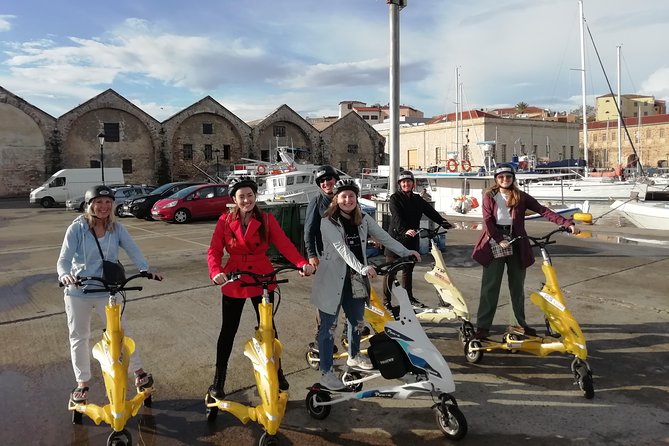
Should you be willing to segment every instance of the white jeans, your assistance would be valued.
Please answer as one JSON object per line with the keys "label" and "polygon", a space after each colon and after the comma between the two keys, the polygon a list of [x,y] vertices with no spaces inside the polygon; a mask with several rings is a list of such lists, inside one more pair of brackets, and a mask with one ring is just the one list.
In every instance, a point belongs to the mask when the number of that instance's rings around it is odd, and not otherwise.
{"label": "white jeans", "polygon": [[[95,310],[104,323],[106,320],[105,307],[108,302],[109,298],[106,294],[101,297],[88,297],[82,298],[65,294],[64,299],[68,325],[71,354],[71,359],[76,382],[88,382],[91,378],[91,347],[90,343],[91,333],[91,321],[93,313]],[[136,371],[142,368],[138,353],[136,350],[131,356],[129,364],[129,370]],[[129,335],[128,329],[124,327],[125,335]]]}

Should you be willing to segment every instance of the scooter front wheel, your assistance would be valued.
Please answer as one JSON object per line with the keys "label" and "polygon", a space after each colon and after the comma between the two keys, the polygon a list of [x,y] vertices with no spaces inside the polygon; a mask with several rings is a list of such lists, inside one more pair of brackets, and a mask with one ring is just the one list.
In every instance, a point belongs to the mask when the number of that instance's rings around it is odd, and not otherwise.
{"label": "scooter front wheel", "polygon": [[460,440],[466,435],[468,428],[467,422],[465,416],[455,404],[447,403],[444,398],[435,408],[435,417],[438,425],[443,434],[448,438],[452,440]]}
{"label": "scooter front wheel", "polygon": [[331,401],[329,393],[322,391],[318,391],[310,390],[307,396],[305,401],[307,406],[307,409],[311,417],[315,419],[322,420],[328,417],[331,411],[331,405],[326,405],[317,406],[314,404],[319,403],[327,402]]}
{"label": "scooter front wheel", "polygon": [[107,442],[107,446],[128,446],[132,445],[132,438],[130,433],[126,428],[118,432],[112,432],[108,438]]}
{"label": "scooter front wheel", "polygon": [[471,340],[465,344],[464,348],[464,352],[467,362],[474,364],[478,363],[482,360],[483,356],[483,350],[473,350],[475,349],[479,349],[482,347],[482,343],[478,340]]}
{"label": "scooter front wheel", "polygon": [[149,408],[153,407],[152,406],[152,397],[150,394],[143,402],[144,407]]}
{"label": "scooter front wheel", "polygon": [[82,413],[75,410],[73,411],[72,412],[72,424],[74,424],[81,425],[83,422],[83,415]]}
{"label": "scooter front wheel", "polygon": [[278,446],[279,442],[278,438],[274,435],[270,435],[266,432],[264,432],[260,438],[258,444],[258,446]]}

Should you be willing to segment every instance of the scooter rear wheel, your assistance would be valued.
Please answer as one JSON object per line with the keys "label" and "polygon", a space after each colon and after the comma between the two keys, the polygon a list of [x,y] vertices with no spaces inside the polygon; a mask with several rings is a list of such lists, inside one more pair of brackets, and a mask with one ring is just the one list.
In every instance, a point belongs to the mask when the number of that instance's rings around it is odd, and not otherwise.
{"label": "scooter rear wheel", "polygon": [[362,378],[362,374],[358,372],[352,371],[345,371],[341,374],[340,378],[343,384],[349,389],[354,392],[359,392],[363,387],[363,382],[355,383],[350,383],[353,381],[359,380]]}
{"label": "scooter rear wheel", "polygon": [[332,401],[331,400],[329,393],[322,391],[318,391],[310,390],[307,396],[305,401],[307,406],[307,409],[311,417],[318,420],[322,420],[328,417],[331,411],[331,405],[318,406],[314,405],[317,403],[326,402]]}
{"label": "scooter rear wheel", "polygon": [[464,348],[464,352],[466,360],[470,363],[475,364],[479,363],[483,357],[483,350],[471,350],[477,347],[477,349],[482,347],[481,341],[477,340],[471,340],[465,344]]}
{"label": "scooter rear wheel", "polygon": [[308,348],[306,353],[305,356],[306,361],[310,368],[317,370],[319,367],[319,356],[318,352],[315,351],[310,348]]}

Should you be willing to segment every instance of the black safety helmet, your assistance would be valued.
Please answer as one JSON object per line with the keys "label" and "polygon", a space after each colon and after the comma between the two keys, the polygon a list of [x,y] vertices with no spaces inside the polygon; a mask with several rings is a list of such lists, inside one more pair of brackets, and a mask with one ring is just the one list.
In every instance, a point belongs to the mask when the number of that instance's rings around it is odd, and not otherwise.
{"label": "black safety helmet", "polygon": [[359,187],[353,179],[343,179],[336,182],[334,191],[336,195],[337,194],[342,191],[349,190],[354,191],[357,197],[360,191]]}
{"label": "black safety helmet", "polygon": [[234,178],[230,181],[229,186],[229,196],[234,197],[237,190],[243,187],[250,187],[256,195],[258,190],[258,185],[251,177],[247,176],[239,176],[241,177]]}
{"label": "black safety helmet", "polygon": [[93,199],[100,197],[108,197],[114,200],[114,194],[113,190],[109,187],[105,185],[98,185],[90,188],[86,190],[84,200],[87,205],[90,205]]}
{"label": "black safety helmet", "polygon": [[322,178],[329,176],[334,178],[337,182],[340,178],[337,172],[332,166],[328,165],[323,165],[316,170],[315,175],[315,184],[320,185]]}
{"label": "black safety helmet", "polygon": [[399,173],[397,180],[398,183],[403,180],[411,180],[415,185],[415,180],[414,176],[412,172],[408,170],[404,170]]}
{"label": "black safety helmet", "polygon": [[514,167],[508,164],[501,164],[496,167],[494,171],[494,177],[496,178],[498,175],[503,174],[511,174],[514,178],[515,180],[515,171]]}

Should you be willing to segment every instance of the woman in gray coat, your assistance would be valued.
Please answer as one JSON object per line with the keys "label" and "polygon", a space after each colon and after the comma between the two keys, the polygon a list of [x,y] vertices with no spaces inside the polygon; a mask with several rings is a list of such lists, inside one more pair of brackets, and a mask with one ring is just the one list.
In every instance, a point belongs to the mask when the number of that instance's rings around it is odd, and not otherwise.
{"label": "woman in gray coat", "polygon": [[366,248],[368,237],[372,237],[400,256],[414,255],[420,261],[420,253],[406,248],[378,226],[372,217],[362,212],[358,204],[359,188],[353,180],[341,180],[336,183],[334,197],[321,222],[321,233],[324,247],[319,266],[312,289],[311,302],[318,307],[321,322],[318,334],[318,341],[321,377],[320,384],[331,390],[339,390],[345,387],[332,370],[334,341],[334,333],[340,307],[344,310],[348,323],[347,336],[349,341],[347,365],[364,369],[372,369],[369,359],[359,353],[361,332],[364,327],[364,307],[369,297],[368,278],[372,279],[377,275],[374,266],[367,265]]}

